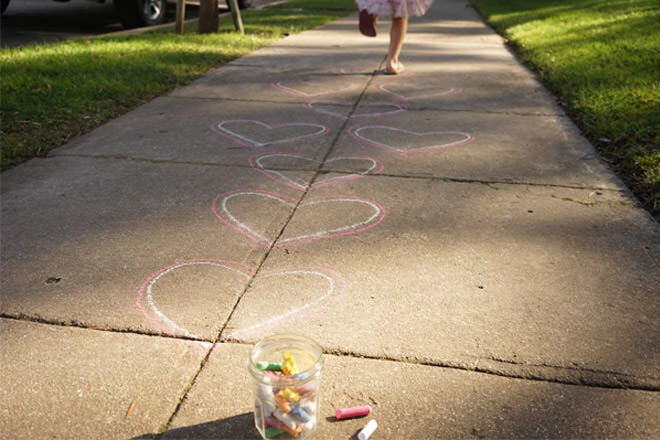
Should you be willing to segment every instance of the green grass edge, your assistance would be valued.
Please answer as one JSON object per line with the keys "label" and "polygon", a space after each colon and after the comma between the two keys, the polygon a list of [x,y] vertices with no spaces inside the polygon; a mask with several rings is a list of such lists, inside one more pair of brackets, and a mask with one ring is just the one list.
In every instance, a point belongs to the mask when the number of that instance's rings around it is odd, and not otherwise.
{"label": "green grass edge", "polygon": [[186,23],[184,35],[174,34],[174,25],[143,32],[94,37],[83,37],[54,42],[0,50],[2,112],[0,166],[3,171],[35,157],[44,157],[52,150],[158,97],[166,94],[234,60],[288,36],[319,26],[357,11],[353,0],[294,0],[259,10],[248,9],[241,12],[246,35],[235,33],[230,15],[220,16],[219,33],[197,34],[197,21]]}
{"label": "green grass edge", "polygon": [[[561,78],[553,77],[551,70],[536,58],[537,53],[512,36],[507,27],[494,22],[489,14],[480,7],[480,0],[467,0],[472,7],[491,28],[504,38],[507,44],[522,63],[534,73],[539,81],[555,96],[557,102],[578,127],[612,169],[632,191],[644,207],[656,220],[660,221],[660,138],[659,133],[660,125],[645,128],[651,133],[640,138],[618,139],[603,130],[594,129],[593,125],[589,119],[594,116],[572,105]],[[657,82],[653,91],[657,98]],[[660,116],[656,112],[656,122]]]}

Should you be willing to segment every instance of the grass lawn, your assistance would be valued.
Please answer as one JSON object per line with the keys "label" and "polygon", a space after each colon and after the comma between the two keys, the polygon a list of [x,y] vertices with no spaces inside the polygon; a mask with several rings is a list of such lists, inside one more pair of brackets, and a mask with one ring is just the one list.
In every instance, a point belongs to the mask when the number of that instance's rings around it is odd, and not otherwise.
{"label": "grass lawn", "polygon": [[660,215],[660,2],[656,0],[471,0],[473,4],[493,27],[507,38],[520,56],[555,94],[564,107],[599,150],[603,156],[619,173],[657,219]]}
{"label": "grass lawn", "polygon": [[196,23],[187,26],[184,35],[173,34],[173,28],[140,34],[69,40],[61,42],[0,50],[2,114],[2,145],[0,165],[3,169],[35,156],[43,155],[74,137],[91,130],[139,105],[186,83],[225,63],[285,36],[318,26],[335,19],[356,12],[354,0],[294,0],[265,10],[245,10],[241,12],[246,34],[242,35],[234,32],[231,17],[220,18],[220,33],[200,35],[196,33]]}

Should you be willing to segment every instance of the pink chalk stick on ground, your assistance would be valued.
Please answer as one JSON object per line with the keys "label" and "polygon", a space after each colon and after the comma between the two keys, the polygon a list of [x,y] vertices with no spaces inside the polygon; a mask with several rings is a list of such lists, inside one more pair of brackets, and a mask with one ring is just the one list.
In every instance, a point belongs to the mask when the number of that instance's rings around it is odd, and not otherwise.
{"label": "pink chalk stick on ground", "polygon": [[357,417],[364,416],[368,415],[372,413],[372,407],[368,405],[358,406],[348,408],[338,409],[335,412],[335,417],[339,420],[347,418]]}

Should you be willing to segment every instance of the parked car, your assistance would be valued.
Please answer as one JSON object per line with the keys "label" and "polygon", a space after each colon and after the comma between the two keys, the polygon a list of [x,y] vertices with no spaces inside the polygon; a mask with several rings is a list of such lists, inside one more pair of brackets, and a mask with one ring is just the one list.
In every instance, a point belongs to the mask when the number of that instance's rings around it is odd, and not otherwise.
{"label": "parked car", "polygon": [[[124,27],[132,28],[142,26],[149,26],[163,23],[166,17],[166,10],[167,2],[176,0],[92,0],[98,2],[113,1],[115,9],[120,20]],[[249,7],[249,0],[237,0],[239,8],[243,9]],[[11,0],[1,0],[1,11],[4,12]],[[71,0],[53,0],[60,2],[67,2]]]}

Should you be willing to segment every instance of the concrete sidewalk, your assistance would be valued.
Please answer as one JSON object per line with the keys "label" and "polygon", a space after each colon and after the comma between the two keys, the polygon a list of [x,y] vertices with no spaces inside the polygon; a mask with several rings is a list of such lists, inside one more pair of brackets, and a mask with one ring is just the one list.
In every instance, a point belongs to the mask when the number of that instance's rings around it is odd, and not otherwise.
{"label": "concrete sidewalk", "polygon": [[[658,438],[660,429],[660,226],[643,210],[538,82],[463,0],[438,0],[426,16],[411,21],[402,58],[410,73],[397,76],[373,75],[383,62],[388,39],[385,22],[374,40],[357,34],[357,14],[286,39],[233,62],[187,86],[151,102],[58,149],[45,159],[35,159],[2,174],[2,361],[0,431],[5,438],[151,438],[164,431],[162,438],[256,438],[246,360],[251,345],[271,332],[296,331],[317,339],[326,353],[318,439],[351,439],[373,417],[380,425],[371,438]],[[334,421],[334,408],[370,403],[375,412],[366,419]]]}

